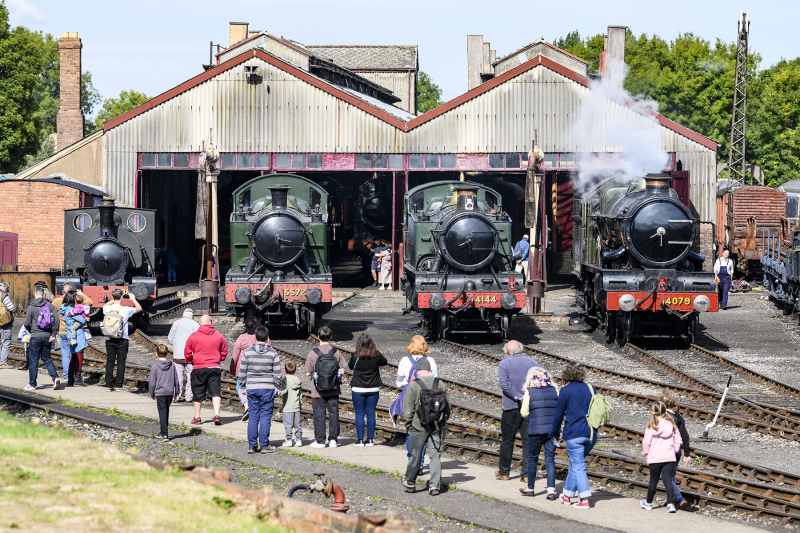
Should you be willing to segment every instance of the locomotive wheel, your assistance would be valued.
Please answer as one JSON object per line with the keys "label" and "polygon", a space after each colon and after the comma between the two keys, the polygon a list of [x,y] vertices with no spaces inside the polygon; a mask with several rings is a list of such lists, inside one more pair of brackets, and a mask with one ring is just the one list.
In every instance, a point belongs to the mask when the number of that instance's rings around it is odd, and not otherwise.
{"label": "locomotive wheel", "polygon": [[446,335],[446,331],[448,326],[448,316],[446,312],[440,312],[436,317],[437,333],[439,339],[445,339]]}
{"label": "locomotive wheel", "polygon": [[632,325],[631,317],[626,313],[619,313],[617,322],[618,326],[617,337],[617,342],[619,346],[623,347],[631,341]]}
{"label": "locomotive wheel", "polygon": [[698,321],[698,316],[696,313],[689,317],[687,327],[687,340],[689,344],[693,344],[695,342],[695,338],[697,329]]}
{"label": "locomotive wheel", "polygon": [[605,320],[605,329],[608,343],[612,343],[616,340],[617,328],[617,313],[613,312],[607,312]]}
{"label": "locomotive wheel", "polygon": [[316,313],[315,309],[309,308],[307,310],[307,329],[309,336],[315,332],[316,322]]}
{"label": "locomotive wheel", "polygon": [[503,341],[508,340],[509,336],[510,318],[508,313],[504,313],[500,320],[500,327]]}

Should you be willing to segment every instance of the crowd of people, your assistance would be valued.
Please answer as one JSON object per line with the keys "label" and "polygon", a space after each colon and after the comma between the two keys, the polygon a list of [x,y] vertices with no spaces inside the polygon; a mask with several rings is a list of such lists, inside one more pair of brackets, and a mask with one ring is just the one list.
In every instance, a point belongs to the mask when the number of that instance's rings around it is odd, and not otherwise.
{"label": "crowd of people", "polygon": [[[509,481],[515,441],[518,433],[523,449],[519,480],[527,485],[519,490],[523,496],[534,497],[539,456],[544,452],[546,499],[589,510],[591,494],[585,459],[597,442],[597,430],[608,418],[597,420],[595,407],[609,409],[586,380],[586,368],[574,361],[562,370],[560,390],[549,372],[527,355],[523,343],[512,340],[503,346],[504,358],[498,366],[499,385],[502,391],[501,442],[496,480]],[[278,448],[270,443],[271,422],[279,398],[285,432],[282,447],[303,446],[301,412],[303,385],[293,361],[282,363],[269,338],[269,330],[255,318],[247,318],[244,332],[236,339],[229,368],[245,411],[242,420],[247,422],[248,453],[274,453]],[[172,325],[168,337],[172,350],[165,344],[158,345],[149,380],[149,394],[156,403],[160,421],[160,439],[169,440],[170,405],[174,402],[192,402],[195,415],[190,424],[201,425],[202,401],[210,399],[213,411],[212,424],[220,425],[222,367],[228,355],[228,342],[206,313],[197,321],[189,308]],[[339,447],[339,407],[342,379],[346,369],[352,372],[350,386],[358,446],[375,446],[376,411],[382,383],[380,369],[389,363],[368,333],[361,333],[356,340],[356,350],[348,359],[330,342],[334,332],[327,326],[318,330],[319,345],[308,353],[302,371],[309,377],[314,435],[311,448]],[[426,488],[432,496],[439,494],[442,471],[441,452],[451,408],[446,385],[438,378],[438,367],[423,336],[412,337],[399,364],[395,384],[401,391],[389,410],[395,419],[402,417],[406,428],[407,468],[400,482],[405,492],[418,492],[417,478],[424,474],[424,457],[428,454],[430,479]],[[27,309],[23,327],[28,336],[29,391],[37,388],[38,367],[40,359],[57,390],[61,381],[50,354],[57,337],[61,348],[63,378],[69,386],[84,385],[81,373],[82,357],[90,334],[87,326],[92,300],[66,284],[63,297],[56,298],[43,287],[38,287]],[[642,452],[649,466],[650,480],[647,496],[640,507],[650,511],[659,479],[664,483],[669,513],[687,506],[675,480],[679,460],[689,461],[689,437],[682,417],[676,412],[674,395],[666,391],[652,407],[652,416],[646,428]],[[123,292],[115,289],[104,308],[102,327],[108,356],[104,383],[110,392],[123,385],[128,348],[128,321],[142,309],[132,294],[123,303]],[[8,295],[8,285],[0,281],[0,363],[6,364],[14,307]],[[570,463],[560,495],[556,494],[555,454],[561,438]]]}

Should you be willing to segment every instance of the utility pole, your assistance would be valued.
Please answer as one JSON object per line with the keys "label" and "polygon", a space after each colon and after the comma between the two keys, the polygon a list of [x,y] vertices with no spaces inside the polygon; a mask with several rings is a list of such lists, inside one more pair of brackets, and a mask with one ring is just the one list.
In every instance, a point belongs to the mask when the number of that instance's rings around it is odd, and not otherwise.
{"label": "utility pole", "polygon": [[746,142],[745,138],[746,122],[747,67],[749,24],[747,12],[741,12],[742,19],[737,24],[738,28],[737,47],[737,59],[734,92],[728,170],[729,179],[740,184],[745,184],[745,152]]}

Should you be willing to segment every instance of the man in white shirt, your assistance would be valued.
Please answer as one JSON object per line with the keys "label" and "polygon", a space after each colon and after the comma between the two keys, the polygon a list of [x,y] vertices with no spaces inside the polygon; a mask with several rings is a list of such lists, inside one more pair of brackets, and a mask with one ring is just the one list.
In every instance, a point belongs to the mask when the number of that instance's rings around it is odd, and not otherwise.
{"label": "man in white shirt", "polygon": [[[182,318],[173,323],[168,335],[168,339],[173,348],[173,363],[176,369],[180,386],[177,396],[178,398],[177,402],[193,402],[193,397],[191,383],[191,374],[193,369],[193,365],[186,362],[184,351],[187,340],[191,334],[198,330],[200,326],[193,318],[193,309],[184,310]],[[184,373],[186,376],[185,399],[180,398],[184,390]]]}
{"label": "man in white shirt", "polygon": [[[103,306],[103,312],[107,315],[113,310],[119,314],[122,320],[121,327],[122,336],[118,338],[106,337],[106,345],[107,359],[105,379],[105,385],[110,392],[124,385],[125,366],[129,347],[128,322],[133,315],[142,311],[142,307],[133,294],[128,294],[133,306],[123,305],[121,301],[124,293],[121,289],[115,289],[111,291],[112,301]],[[114,377],[114,370],[115,362],[117,366],[116,383]]]}
{"label": "man in white shirt", "polygon": [[728,293],[731,283],[732,277],[734,270],[734,263],[729,257],[729,250],[723,250],[721,257],[717,259],[714,265],[714,271],[718,280],[719,306],[723,310],[727,308]]}

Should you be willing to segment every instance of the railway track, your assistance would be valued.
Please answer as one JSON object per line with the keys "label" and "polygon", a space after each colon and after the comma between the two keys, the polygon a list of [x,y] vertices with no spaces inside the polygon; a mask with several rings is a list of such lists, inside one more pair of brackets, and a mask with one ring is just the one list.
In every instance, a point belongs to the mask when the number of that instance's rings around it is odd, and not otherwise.
{"label": "railway track", "polygon": [[[782,487],[768,484],[752,479],[764,471],[757,466],[738,463],[733,472],[737,474],[750,473],[748,477],[736,477],[681,467],[678,480],[687,497],[698,506],[746,513],[752,517],[770,517],[789,524],[800,519],[800,487],[800,480],[787,473],[778,473]],[[586,470],[590,478],[605,487],[613,487],[628,492],[644,493],[648,484],[639,478],[647,476],[647,465],[640,459],[617,451],[605,452],[595,449],[590,456],[590,467]],[[484,446],[488,442],[496,444],[500,437],[498,431],[458,422],[451,422],[443,446],[443,452],[469,461],[492,465],[498,461],[498,450]],[[145,389],[149,368],[130,364],[126,369],[126,382],[136,383],[138,390]],[[239,400],[235,392],[235,380],[225,373],[222,382],[223,403],[230,406]],[[387,440],[404,438],[406,430],[381,423],[376,426],[376,435]],[[341,424],[352,430],[354,426],[352,403],[340,397],[340,407],[346,416],[341,418]],[[86,356],[84,363],[86,372],[102,373],[104,361]],[[568,469],[568,460],[561,449],[556,467],[563,477]],[[301,411],[306,417],[311,416],[310,399],[306,395]],[[388,409],[382,406],[377,413],[382,423],[389,418]],[[19,353],[21,347],[15,345],[11,363],[22,363]],[[285,358],[304,359],[301,356],[280,350]],[[516,454],[513,461],[517,467],[521,458]],[[731,467],[732,459],[719,458]],[[469,444],[467,440],[478,440],[478,445]],[[788,486],[792,481],[795,487]]]}
{"label": "railway track", "polygon": [[149,315],[149,321],[152,322],[169,318],[180,315],[187,308],[195,306],[199,306],[201,302],[201,298],[195,298],[197,299],[188,300],[172,307],[150,314]]}

